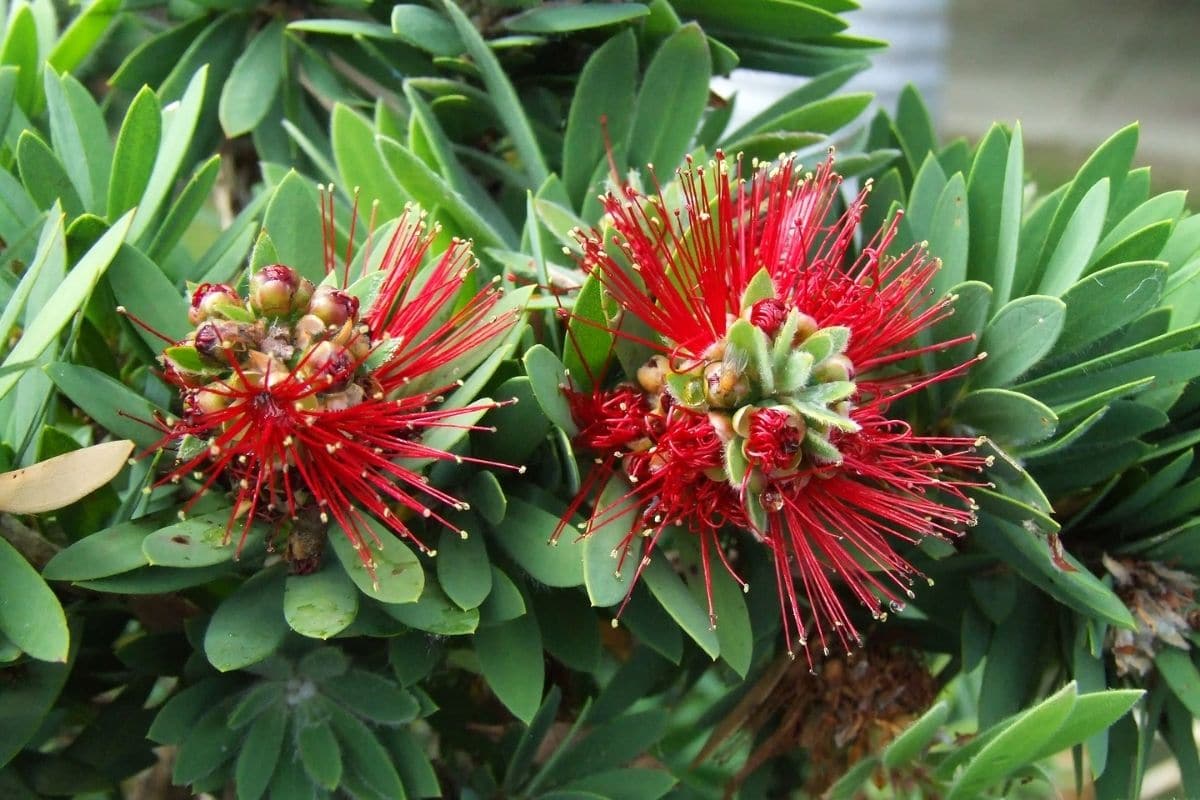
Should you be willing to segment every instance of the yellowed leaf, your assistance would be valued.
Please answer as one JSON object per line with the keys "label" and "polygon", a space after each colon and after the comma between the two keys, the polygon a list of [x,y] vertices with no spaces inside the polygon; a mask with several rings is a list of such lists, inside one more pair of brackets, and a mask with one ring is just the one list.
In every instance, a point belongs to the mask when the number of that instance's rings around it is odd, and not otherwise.
{"label": "yellowed leaf", "polygon": [[67,453],[25,468],[0,474],[0,511],[19,514],[39,513],[63,507],[91,493],[113,479],[126,463],[135,445],[129,440],[107,442]]}

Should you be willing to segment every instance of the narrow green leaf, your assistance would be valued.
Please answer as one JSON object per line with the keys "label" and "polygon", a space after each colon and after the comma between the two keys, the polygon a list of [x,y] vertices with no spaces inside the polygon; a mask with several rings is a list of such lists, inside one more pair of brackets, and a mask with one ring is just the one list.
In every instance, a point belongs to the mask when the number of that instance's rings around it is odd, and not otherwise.
{"label": "narrow green leaf", "polygon": [[[1136,320],[1156,306],[1161,298],[1167,281],[1166,267],[1162,262],[1142,261],[1116,265],[1090,274],[1068,289],[1062,296],[1066,311],[1063,329],[1054,346],[1053,354],[1071,354]],[[1114,298],[1119,298],[1121,302],[1113,302]]]}
{"label": "narrow green leaf", "polygon": [[[637,50],[635,36],[631,30],[626,30],[612,37],[593,53],[583,67],[572,98],[563,143],[563,182],[575,208],[581,208],[591,187],[590,183],[598,165],[604,162],[604,125],[613,142],[625,142],[631,125],[637,72]],[[624,151],[613,156],[623,161]]]}
{"label": "narrow green leaf", "polygon": [[652,560],[643,571],[642,580],[662,606],[681,628],[714,660],[720,655],[719,641],[706,612],[667,563],[663,556]]}
{"label": "narrow green leaf", "polygon": [[464,50],[463,44],[452,24],[432,9],[414,4],[401,4],[393,7],[391,19],[392,32],[399,38],[408,44],[438,56],[456,56]]}
{"label": "narrow green leaf", "polygon": [[375,132],[371,124],[360,115],[341,103],[335,105],[331,117],[331,137],[334,159],[343,183],[347,187],[357,187],[361,189],[361,196],[368,205],[377,200],[379,219],[394,219],[402,214],[408,195],[397,181],[375,144]]}
{"label": "narrow green leaf", "polygon": [[39,56],[39,33],[33,10],[29,4],[21,3],[13,8],[8,20],[4,40],[0,47],[0,64],[19,67],[16,98],[26,115],[33,116],[41,104],[40,87],[41,66]]}
{"label": "narrow green leaf", "polygon": [[257,800],[264,795],[270,782],[282,750],[289,717],[287,706],[278,705],[267,710],[252,723],[238,753],[234,773],[238,800]]}
{"label": "narrow green leaf", "polygon": [[[10,674],[14,679],[7,683],[4,691],[0,693],[0,716],[5,722],[0,728],[0,764],[8,764],[38,732],[59,695],[69,675],[78,650],[77,645],[69,652],[65,663],[26,662],[17,673],[5,669],[6,678]],[[78,640],[80,631],[77,625],[72,639]]]}
{"label": "narrow green leaf", "polygon": [[1019,122],[1012,131],[1004,174],[1003,193],[1000,210],[998,239],[996,249],[993,284],[995,289],[994,308],[998,309],[1007,303],[1011,297],[1016,280],[1017,261],[1023,212],[1024,162],[1022,132]]}
{"label": "narrow green leaf", "polygon": [[83,203],[65,167],[51,148],[33,130],[25,129],[19,136],[16,150],[18,171],[25,189],[39,209],[49,209],[58,202],[70,217],[76,217],[84,212]]}
{"label": "narrow green leaf", "polygon": [[158,526],[150,519],[142,519],[134,522],[122,523],[98,532],[79,540],[57,554],[44,568],[42,576],[48,580],[65,581],[80,581],[106,577],[130,571],[149,564],[141,545],[147,534]]}
{"label": "narrow green leaf", "polygon": [[299,754],[305,770],[315,783],[330,791],[336,789],[340,782],[343,769],[340,746],[330,727],[322,721],[299,729],[298,738]]}
{"label": "narrow green leaf", "polygon": [[150,258],[160,262],[164,262],[184,235],[201,210],[210,200],[210,193],[218,178],[222,157],[218,154],[210,158],[197,168],[186,184],[150,243],[147,253]]}
{"label": "narrow green leaf", "polygon": [[646,69],[638,95],[629,140],[629,163],[641,167],[650,163],[668,175],[681,163],[707,103],[711,70],[711,59],[704,35],[697,25],[689,24],[680,28],[661,45]]}
{"label": "narrow green leaf", "polygon": [[1098,579],[1070,553],[1064,550],[1062,556],[1071,569],[1061,568],[1052,560],[1050,545],[1043,536],[1010,522],[985,514],[980,517],[978,542],[1003,560],[1027,579],[1061,602],[1082,613],[1124,628],[1135,629],[1134,621],[1127,608],[1111,589]]}
{"label": "narrow green leaf", "polygon": [[152,223],[170,192],[189,149],[199,118],[203,102],[208,73],[208,67],[202,67],[191,79],[177,106],[169,106],[162,111],[162,134],[160,147],[144,191],[138,204],[130,232],[130,239],[136,241],[146,237]]}
{"label": "narrow green leaf", "polygon": [[56,154],[60,156],[85,209],[99,215],[104,214],[112,153],[106,124],[99,108],[88,92],[74,77],[65,74],[60,78],[51,69],[44,72],[44,88],[47,99],[51,136]]}
{"label": "narrow green leaf", "polygon": [[530,123],[524,112],[524,108],[503,68],[470,19],[452,0],[442,0],[443,9],[454,25],[468,53],[479,69],[488,94],[495,106],[497,115],[508,132],[526,173],[535,185],[541,185],[550,174]]}
{"label": "narrow green leaf", "polygon": [[1155,666],[1171,691],[1184,705],[1193,717],[1200,717],[1200,673],[1193,660],[1191,652],[1171,646],[1164,646],[1155,657]]}
{"label": "narrow green leaf", "polygon": [[275,253],[272,260],[290,266],[315,283],[320,283],[325,276],[324,250],[318,192],[312,182],[294,170],[290,170],[276,187],[267,206],[263,222],[263,230],[270,236]]}
{"label": "narrow green leaf", "polygon": [[1060,296],[1078,280],[1090,261],[1103,229],[1109,198],[1110,184],[1108,179],[1102,179],[1083,196],[1057,242],[1044,270],[1037,293],[1052,296]]}
{"label": "narrow green leaf", "polygon": [[573,5],[545,6],[528,10],[505,20],[504,27],[513,32],[532,34],[562,34],[582,30],[610,26],[632,21],[647,16],[650,10],[642,3],[626,3],[619,5]]}
{"label": "narrow green leaf", "polygon": [[1076,685],[1072,682],[1046,700],[1007,723],[1001,732],[985,744],[968,763],[947,794],[947,800],[962,800],[979,796],[980,792],[998,782],[1019,768],[1033,761],[1041,746],[1050,739],[1068,717],[1076,701]]}
{"label": "narrow green leaf", "polygon": [[[127,214],[117,221],[85,254],[57,287],[43,308],[26,328],[21,338],[11,350],[0,367],[35,359],[47,349],[90,296],[94,287],[108,267],[129,230],[133,214]],[[0,397],[4,396],[15,386],[20,373],[0,377]]]}
{"label": "narrow green leaf", "polygon": [[156,94],[148,87],[143,87],[137,94],[128,109],[117,137],[112,163],[107,199],[108,219],[113,219],[134,207],[143,195],[148,185],[159,149],[162,132],[161,111]]}
{"label": "narrow green leaf", "polygon": [[58,39],[47,57],[47,64],[60,73],[72,72],[95,51],[107,34],[117,13],[121,7],[121,0],[97,0],[85,8],[71,23]]}
{"label": "narrow green leaf", "polygon": [[284,34],[285,22],[281,19],[275,19],[256,33],[234,64],[231,72],[222,89],[219,104],[219,120],[227,136],[234,137],[254,129],[265,117],[280,86],[284,69],[285,41]]}
{"label": "narrow green leaf", "polygon": [[885,748],[882,754],[882,764],[889,769],[896,769],[912,763],[933,739],[949,716],[950,706],[945,700],[937,703],[910,725]]}

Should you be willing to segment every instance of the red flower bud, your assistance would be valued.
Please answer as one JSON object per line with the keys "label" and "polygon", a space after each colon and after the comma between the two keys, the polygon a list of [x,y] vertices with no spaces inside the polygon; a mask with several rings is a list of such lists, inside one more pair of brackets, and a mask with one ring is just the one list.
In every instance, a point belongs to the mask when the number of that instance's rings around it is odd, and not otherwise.
{"label": "red flower bud", "polygon": [[768,298],[754,303],[751,308],[749,318],[750,322],[771,336],[775,335],[786,319],[789,308],[780,300],[773,298]]}
{"label": "red flower bud", "polygon": [[222,317],[221,310],[222,306],[242,307],[242,300],[232,287],[225,284],[203,283],[194,290],[189,311],[189,320],[191,324],[196,325],[208,319],[215,317]]}
{"label": "red flower bud", "polygon": [[264,267],[251,276],[249,283],[250,305],[257,312],[267,316],[284,316],[292,312],[293,298],[301,286],[301,278],[293,269],[281,264],[272,264]]}
{"label": "red flower bud", "polygon": [[321,286],[316,289],[308,306],[308,312],[322,320],[328,325],[341,327],[348,320],[356,319],[359,307],[359,302],[357,298],[343,291],[330,286]]}

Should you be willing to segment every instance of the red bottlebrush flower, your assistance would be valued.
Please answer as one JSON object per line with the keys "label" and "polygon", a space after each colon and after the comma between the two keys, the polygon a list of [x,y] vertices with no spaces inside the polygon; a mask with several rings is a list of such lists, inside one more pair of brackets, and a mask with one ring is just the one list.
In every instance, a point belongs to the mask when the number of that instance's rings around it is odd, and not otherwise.
{"label": "red bottlebrush flower", "polygon": [[[457,384],[456,364],[499,339],[517,319],[516,313],[497,313],[501,290],[493,283],[466,299],[462,292],[475,267],[468,243],[457,240],[430,266],[424,264],[437,230],[427,231],[423,213],[405,212],[378,267],[380,275],[359,298],[349,284],[349,254],[341,284],[316,287],[285,265],[266,266],[250,278],[250,297],[243,299],[227,285],[205,285],[196,290],[192,302],[195,330],[163,353],[165,378],[180,389],[184,410],[181,420],[160,421],[165,433],[158,446],[176,445],[179,462],[162,482],[178,482],[191,474],[202,486],[183,511],[214,486],[231,485],[236,499],[226,536],[242,518],[242,543],[255,519],[291,520],[295,528],[315,520],[338,523],[368,568],[374,569],[366,537],[373,536],[364,515],[370,515],[429,553],[403,520],[417,515],[451,526],[433,507],[441,503],[460,510],[467,505],[429,483],[411,462],[463,458],[425,445],[420,434],[435,428],[477,429],[465,418],[484,407],[439,408],[443,392]],[[326,269],[335,272],[331,209],[326,211]],[[302,571],[316,564],[292,564]]]}
{"label": "red bottlebrush flower", "polygon": [[[916,247],[897,257],[887,256],[899,220],[873,235],[854,260],[848,256],[865,207],[866,190],[855,198],[841,216],[830,221],[840,181],[829,159],[813,174],[801,178],[793,161],[758,168],[748,181],[720,153],[708,168],[690,166],[678,174],[683,207],[672,209],[661,190],[647,195],[628,185],[602,199],[613,232],[607,242],[600,233],[580,234],[583,269],[596,276],[619,306],[654,332],[651,338],[634,337],[616,323],[611,332],[649,347],[654,354],[630,384],[567,394],[581,432],[576,444],[595,456],[596,465],[571,511],[583,503],[583,495],[622,474],[633,486],[618,502],[593,511],[593,524],[636,506],[646,530],[629,532],[620,559],[642,535],[648,539],[643,567],[667,524],[681,524],[699,535],[706,583],[713,551],[725,561],[718,533],[734,527],[765,544],[773,555],[788,650],[795,639],[804,648],[812,631],[826,650],[833,631],[845,645],[859,637],[840,597],[839,583],[877,617],[903,604],[917,571],[894,550],[895,542],[953,535],[975,520],[966,473],[981,470],[986,460],[972,454],[974,439],[924,436],[886,415],[891,401],[966,370],[969,363],[933,376],[900,371],[916,355],[961,344],[962,339],[920,347],[913,338],[949,314],[948,300],[930,303],[928,287],[940,264]],[[606,435],[622,429],[606,411],[619,398],[621,407],[645,409],[634,436]]]}

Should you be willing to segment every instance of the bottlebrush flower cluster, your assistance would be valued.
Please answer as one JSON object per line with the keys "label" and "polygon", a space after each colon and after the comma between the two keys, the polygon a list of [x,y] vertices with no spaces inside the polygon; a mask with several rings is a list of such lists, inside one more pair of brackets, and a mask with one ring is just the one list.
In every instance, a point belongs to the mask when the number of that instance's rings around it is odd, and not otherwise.
{"label": "bottlebrush flower cluster", "polygon": [[349,538],[368,569],[372,569],[366,513],[429,553],[403,520],[419,515],[451,526],[435,509],[439,503],[462,509],[466,505],[428,483],[414,463],[460,458],[423,443],[420,435],[434,428],[467,426],[459,418],[481,407],[438,408],[456,376],[454,364],[494,342],[516,321],[515,313],[496,314],[500,290],[493,283],[464,300],[463,288],[475,265],[469,245],[456,239],[429,268],[423,268],[437,229],[427,229],[423,213],[409,210],[398,223],[377,271],[366,271],[351,284],[349,256],[341,276],[336,268],[331,213],[326,216],[326,280],[318,287],[284,264],[267,265],[249,277],[247,298],[229,285],[203,284],[193,291],[189,318],[195,329],[161,356],[166,379],[182,393],[183,417],[166,422],[162,445],[178,449],[178,463],[164,480],[177,482],[190,476],[202,484],[186,508],[211,488],[231,485],[236,499],[226,536],[242,518],[241,542],[256,518],[319,531],[318,549],[288,547],[293,569],[302,572],[317,567],[325,524],[335,522]]}
{"label": "bottlebrush flower cluster", "polygon": [[612,234],[579,233],[584,270],[595,275],[626,317],[611,325],[611,333],[646,347],[651,357],[628,382],[566,392],[580,432],[575,443],[597,461],[571,511],[612,480],[628,482],[619,501],[595,508],[587,531],[636,507],[637,521],[614,553],[619,565],[646,539],[639,575],[664,530],[678,524],[698,535],[712,621],[710,560],[716,555],[743,586],[721,545],[724,532],[736,529],[771,549],[789,652],[814,633],[826,651],[833,631],[844,645],[860,639],[836,584],[880,617],[902,605],[917,572],[894,548],[896,542],[955,535],[974,522],[974,505],[965,492],[985,460],[972,453],[973,439],[920,435],[887,412],[892,401],[966,370],[967,364],[939,374],[915,374],[917,357],[964,341],[918,344],[918,336],[951,312],[948,298],[931,303],[929,284],[940,265],[918,248],[889,257],[897,222],[870,237],[854,260],[849,257],[865,205],[865,189],[839,217],[832,214],[841,180],[829,161],[802,179],[793,160],[760,168],[746,181],[740,167],[719,154],[707,168],[693,165],[679,173],[680,207],[673,207],[662,190],[646,194],[627,184],[602,199]]}

